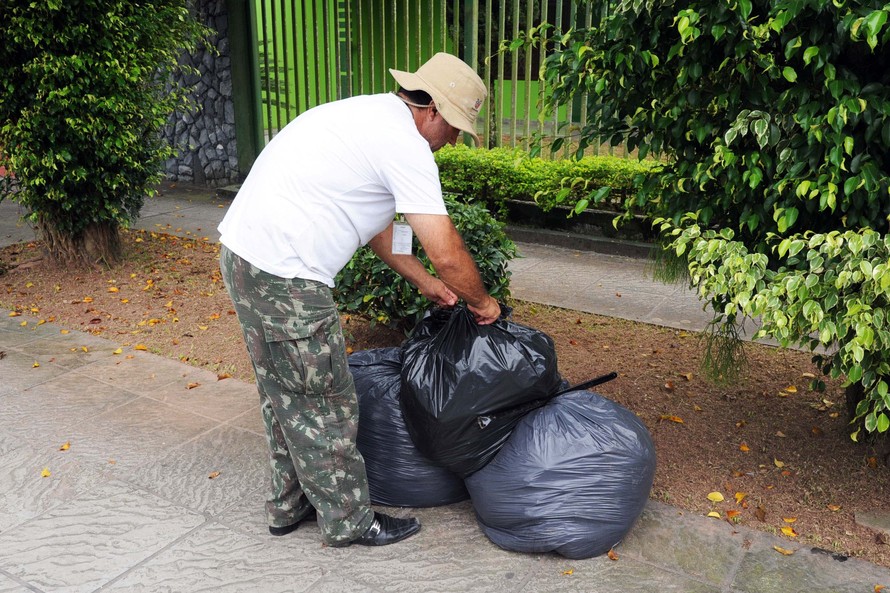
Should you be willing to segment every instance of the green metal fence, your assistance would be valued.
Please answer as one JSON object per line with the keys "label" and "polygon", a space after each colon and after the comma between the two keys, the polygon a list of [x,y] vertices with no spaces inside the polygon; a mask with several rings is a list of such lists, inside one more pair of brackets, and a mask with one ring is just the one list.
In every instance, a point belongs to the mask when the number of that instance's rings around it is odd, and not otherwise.
{"label": "green metal fence", "polygon": [[[436,52],[447,51],[457,55],[474,67],[489,87],[490,97],[478,120],[479,135],[487,146],[529,147],[535,134],[541,135],[545,144],[558,135],[570,137],[586,119],[584,100],[554,113],[541,113],[539,103],[541,88],[537,78],[540,65],[547,55],[544,49],[498,52],[502,40],[511,39],[544,21],[563,31],[572,26],[589,26],[599,19],[604,3],[580,3],[569,0],[342,0],[254,0],[254,21],[259,65],[259,103],[265,142],[295,116],[311,107],[343,97],[394,90],[395,85],[387,69],[413,70]],[[567,156],[573,143],[565,142]]]}

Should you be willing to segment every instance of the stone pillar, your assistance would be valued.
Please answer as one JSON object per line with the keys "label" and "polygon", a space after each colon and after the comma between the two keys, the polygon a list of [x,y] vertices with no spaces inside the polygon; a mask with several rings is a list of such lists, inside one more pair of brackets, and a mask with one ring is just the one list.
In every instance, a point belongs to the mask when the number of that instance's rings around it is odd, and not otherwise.
{"label": "stone pillar", "polygon": [[196,0],[194,10],[198,20],[215,32],[208,40],[210,47],[199,48],[193,55],[183,55],[180,62],[193,66],[199,75],[188,75],[183,82],[193,87],[192,98],[195,105],[194,113],[173,113],[164,130],[165,138],[173,144],[176,153],[166,164],[167,180],[216,187],[220,187],[240,181],[235,134],[235,117],[228,29],[228,18],[225,0]]}

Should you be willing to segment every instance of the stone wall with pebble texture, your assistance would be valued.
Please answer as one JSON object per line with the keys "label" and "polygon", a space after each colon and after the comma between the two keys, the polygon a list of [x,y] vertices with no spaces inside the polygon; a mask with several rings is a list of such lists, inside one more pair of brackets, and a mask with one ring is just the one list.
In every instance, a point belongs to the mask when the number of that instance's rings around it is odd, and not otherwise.
{"label": "stone wall with pebble texture", "polygon": [[198,20],[215,32],[209,39],[209,47],[199,48],[193,55],[184,55],[181,61],[197,69],[198,75],[187,75],[180,82],[193,88],[192,95],[196,109],[188,114],[179,112],[172,115],[164,131],[165,136],[174,146],[177,154],[166,162],[166,176],[169,181],[192,183],[212,187],[220,187],[240,181],[236,149],[234,108],[226,0],[196,0],[194,10]]}

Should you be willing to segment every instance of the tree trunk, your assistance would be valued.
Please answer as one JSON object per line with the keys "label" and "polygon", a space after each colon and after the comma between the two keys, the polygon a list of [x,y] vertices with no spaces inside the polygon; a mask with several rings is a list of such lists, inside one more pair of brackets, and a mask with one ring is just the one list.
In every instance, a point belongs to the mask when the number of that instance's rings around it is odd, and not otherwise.
{"label": "tree trunk", "polygon": [[45,244],[47,255],[57,265],[92,266],[100,264],[110,266],[120,261],[122,254],[121,240],[118,223],[109,222],[94,222],[87,226],[80,235],[75,235],[65,232],[46,220],[38,220],[37,225],[38,232]]}

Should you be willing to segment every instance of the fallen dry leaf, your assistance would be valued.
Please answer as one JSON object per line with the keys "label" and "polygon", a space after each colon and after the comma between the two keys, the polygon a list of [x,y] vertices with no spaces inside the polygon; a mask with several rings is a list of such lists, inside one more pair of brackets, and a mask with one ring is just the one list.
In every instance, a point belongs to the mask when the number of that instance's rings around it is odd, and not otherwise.
{"label": "fallen dry leaf", "polygon": [[790,537],[795,537],[799,534],[790,526],[786,526],[781,528],[781,532],[787,536]]}
{"label": "fallen dry leaf", "polygon": [[562,575],[567,576],[572,576],[574,572],[573,569],[567,569],[562,572]]}
{"label": "fallen dry leaf", "polygon": [[783,521],[790,524],[796,522],[797,518],[795,517],[783,517]]}
{"label": "fallen dry leaf", "polygon": [[217,478],[220,474],[222,472],[216,471],[212,471],[208,476],[209,479],[213,479]]}
{"label": "fallen dry leaf", "polygon": [[758,520],[762,522],[765,522],[766,518],[766,512],[763,506],[761,505],[755,509],[755,515]]}
{"label": "fallen dry leaf", "polygon": [[59,451],[66,451],[70,449],[70,441],[67,441],[59,447]]}
{"label": "fallen dry leaf", "polygon": [[781,554],[786,556],[794,554],[793,550],[786,549],[779,546],[773,546],[773,549]]}
{"label": "fallen dry leaf", "polygon": [[141,344],[137,344],[132,348],[135,350],[147,351],[147,347],[143,344],[139,343]]}
{"label": "fallen dry leaf", "polygon": [[613,561],[617,561],[619,559],[619,555],[616,553],[614,549],[610,549],[608,553],[607,554],[608,558]]}
{"label": "fallen dry leaf", "polygon": [[187,384],[186,389],[190,390],[198,387],[201,384],[198,382],[192,382]]}
{"label": "fallen dry leaf", "polygon": [[232,377],[231,373],[226,372],[217,375],[217,379],[218,381],[227,379]]}
{"label": "fallen dry leaf", "polygon": [[717,491],[712,491],[707,496],[708,500],[715,502],[723,502],[725,499],[721,492]]}
{"label": "fallen dry leaf", "polygon": [[828,504],[827,507],[829,511],[836,512],[842,509],[840,505],[831,504]]}
{"label": "fallen dry leaf", "polygon": [[783,468],[785,465],[785,463],[779,460],[774,458],[774,463],[777,468]]}
{"label": "fallen dry leaf", "polygon": [[44,467],[41,473],[41,477],[46,478],[51,476],[51,473],[49,469]]}
{"label": "fallen dry leaf", "polygon": [[676,423],[682,424],[684,423],[683,419],[677,416],[673,415],[661,415],[660,420],[664,421],[668,421]]}
{"label": "fallen dry leaf", "polygon": [[751,450],[750,449],[746,442],[742,442],[739,447],[740,451],[744,452],[748,452]]}
{"label": "fallen dry leaf", "polygon": [[747,496],[747,493],[740,492],[736,492],[734,496],[735,499],[737,504],[741,503]]}
{"label": "fallen dry leaf", "polygon": [[721,517],[720,513],[716,511],[712,511],[707,514],[707,517],[715,518],[720,519]]}

